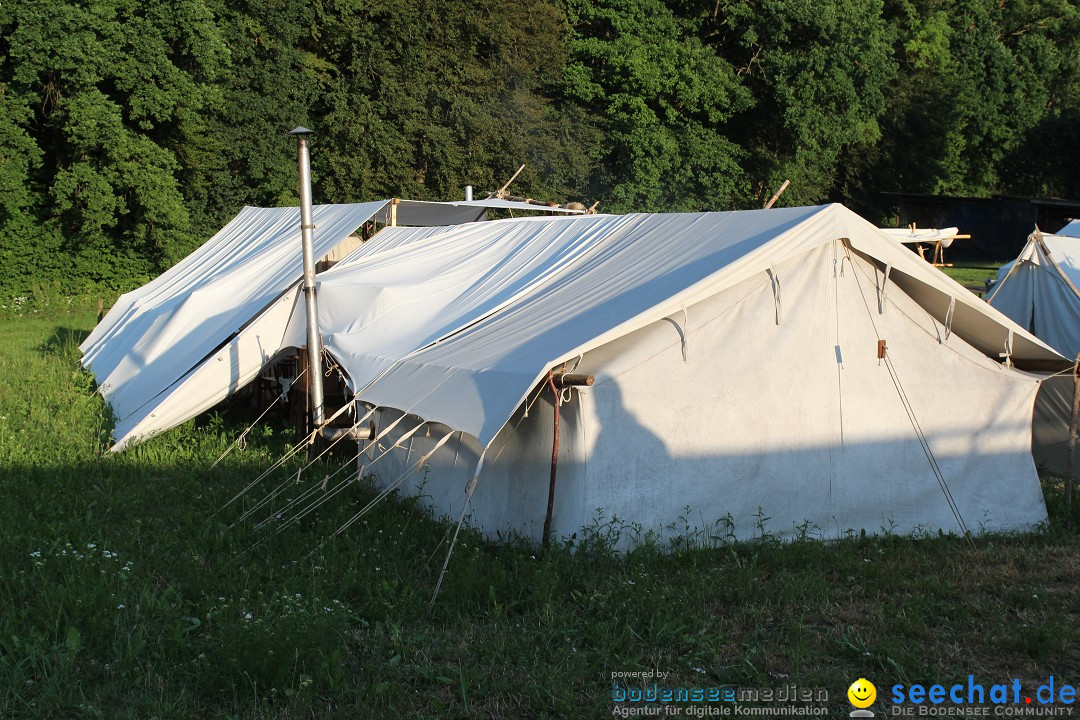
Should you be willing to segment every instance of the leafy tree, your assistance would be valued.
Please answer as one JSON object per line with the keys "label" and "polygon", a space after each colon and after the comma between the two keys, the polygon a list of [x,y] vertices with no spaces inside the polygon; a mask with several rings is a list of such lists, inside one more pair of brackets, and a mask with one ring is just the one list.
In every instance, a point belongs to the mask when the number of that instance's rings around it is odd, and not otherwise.
{"label": "leafy tree", "polygon": [[890,217],[893,201],[881,191],[987,196],[999,192],[1050,192],[1050,185],[1036,180],[1043,173],[1034,166],[1046,162],[1060,167],[1062,156],[1046,151],[1049,132],[1068,135],[1070,107],[1075,107],[1078,53],[1076,4],[1060,1],[1044,3],[999,3],[992,0],[890,0],[884,14],[891,27],[900,69],[887,88],[891,107],[882,117],[883,139],[876,147],[848,156],[847,172],[835,193],[875,220]]}
{"label": "leafy tree", "polygon": [[561,201],[577,195],[592,166],[587,150],[597,135],[581,113],[559,101],[561,68],[567,54],[562,17],[551,4],[497,0],[482,6],[421,0],[364,2],[345,0],[320,10],[317,53],[324,62],[318,114],[325,136],[320,141],[321,184],[328,198],[345,199],[397,196],[437,199],[457,198],[466,184],[494,190],[524,162],[528,166],[513,190]]}
{"label": "leafy tree", "polygon": [[614,211],[640,211],[725,209],[741,203],[748,187],[739,164],[745,153],[723,131],[724,123],[751,105],[751,97],[740,84],[732,66],[700,41],[695,22],[679,16],[659,0],[565,0],[564,5],[572,30],[572,60],[565,70],[567,96],[598,117],[607,139],[595,150],[600,166],[590,185],[592,192],[607,199],[607,207]]}
{"label": "leafy tree", "polygon": [[57,223],[74,278],[115,285],[129,283],[177,260],[191,247],[189,215],[175,175],[179,167],[175,152],[201,108],[225,56],[212,16],[198,0],[181,3],[120,0],[57,4],[31,0],[4,7],[0,22],[5,40],[2,82],[20,108],[6,132],[29,146],[26,185],[37,192],[36,207],[40,220]]}
{"label": "leafy tree", "polygon": [[700,4],[697,12],[713,11],[704,27],[709,45],[736,67],[736,74],[754,101],[753,108],[739,114],[727,128],[746,150],[746,172],[758,182],[754,202],[764,201],[784,178],[793,180],[780,204],[800,204],[824,201],[834,187],[842,154],[854,148],[872,146],[881,139],[879,119],[885,110],[885,87],[897,68],[891,56],[888,28],[881,15],[881,0],[722,0]]}

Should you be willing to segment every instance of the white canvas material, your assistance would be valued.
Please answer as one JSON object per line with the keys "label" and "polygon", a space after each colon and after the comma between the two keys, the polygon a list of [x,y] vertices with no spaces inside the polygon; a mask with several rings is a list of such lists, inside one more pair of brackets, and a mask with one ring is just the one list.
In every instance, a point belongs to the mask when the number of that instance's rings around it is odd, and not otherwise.
{"label": "white canvas material", "polygon": [[1080,220],[1073,220],[1063,228],[1057,231],[1056,235],[1060,235],[1072,237],[1080,237]]}
{"label": "white canvas material", "polygon": [[883,233],[903,244],[917,244],[941,242],[943,247],[949,248],[959,231],[957,227],[939,229],[922,229],[896,228],[879,228]]}
{"label": "white canvas material", "polygon": [[[285,348],[285,331],[291,311],[302,270],[299,208],[246,208],[204,245],[155,280],[121,297],[81,346],[84,366],[94,373],[103,396],[110,403],[117,418],[115,451],[138,439],[174,427],[210,407],[255,378],[259,368]],[[392,200],[346,205],[315,205],[315,257],[335,261],[347,256],[355,262],[378,250],[442,232],[447,225],[485,218],[489,209],[512,210],[574,215],[583,211],[495,199],[484,199],[464,202],[396,201],[396,223],[415,227],[389,227],[380,232],[380,242],[362,244],[353,233],[367,221],[390,222]]]}
{"label": "white canvas material", "polygon": [[988,302],[1066,356],[1073,358],[1080,352],[1080,237],[1034,233],[1029,238],[1018,257],[1011,265],[1003,267]]}
{"label": "white canvas material", "polygon": [[[115,443],[111,450],[119,451],[138,441],[172,428],[213,407],[255,379],[261,370],[287,349],[306,344],[306,323],[302,306],[296,303],[301,296],[299,280],[295,279],[290,288],[251,318],[244,319],[243,326],[207,357],[201,359],[191,369],[174,379],[150,401],[125,413],[117,420],[113,435]],[[387,227],[379,231],[372,239],[358,247],[340,261],[339,266],[346,267],[378,252],[445,231],[445,227]],[[294,245],[292,252],[297,253],[299,240],[298,236],[286,241]]]}
{"label": "white canvas material", "polygon": [[[121,423],[147,405],[288,290],[302,275],[299,208],[247,208],[210,239],[177,265],[147,285],[122,296],[81,346],[84,366],[94,373],[101,391]],[[385,205],[386,201],[349,205],[323,205],[314,207],[315,255],[321,259]]]}
{"label": "white canvas material", "polygon": [[[397,224],[407,226],[430,226],[463,224],[487,219],[487,211],[492,209],[508,211],[533,212],[551,212],[560,214],[577,215],[584,214],[583,210],[491,198],[466,201],[428,201],[400,200],[397,207]],[[388,221],[388,210],[384,210],[380,220]]]}
{"label": "white canvas material", "polygon": [[[788,535],[803,530],[830,537],[861,530],[1006,530],[1032,527],[1047,517],[1030,451],[1032,405],[1040,382],[1023,368],[1063,359],[1054,350],[841,205],[719,213],[529,218],[414,230],[388,228],[319,277],[320,325],[327,351],[341,365],[360,401],[379,407],[379,428],[408,415],[381,443],[385,450],[421,422],[430,426],[387,452],[375,469],[385,483],[422,458],[424,469],[403,486],[428,498],[438,515],[466,512],[490,536],[512,531],[538,539],[546,505],[551,449],[552,400],[543,383],[550,369],[564,367],[595,375],[596,386],[566,392],[555,506],[554,534],[565,537],[590,524],[596,510],[668,536],[694,528],[746,537],[765,531]],[[258,311],[241,331],[169,384],[163,403],[137,427],[117,428],[118,447],[189,415],[249,379],[282,348],[301,343],[304,330],[293,284]],[[480,465],[479,483],[467,508],[465,489]],[[451,430],[457,434],[431,457],[423,457]],[[887,342],[887,360],[878,360],[878,340]]]}
{"label": "white canvas material", "polygon": [[[360,400],[384,408],[380,427],[408,412],[395,433],[405,433],[422,420],[436,425],[388,454],[377,469],[387,482],[425,454],[450,429],[460,435],[428,459],[422,489],[438,512],[456,516],[465,502],[464,490],[482,455],[486,459],[468,512],[487,533],[520,532],[536,539],[543,521],[550,461],[550,405],[541,384],[549,369],[564,363],[597,376],[597,386],[576,391],[564,417],[555,528],[559,535],[579,531],[595,508],[658,532],[676,524],[690,506],[696,527],[731,519],[735,536],[752,536],[764,513],[769,532],[791,533],[806,522],[820,532],[959,529],[962,516],[970,530],[1027,528],[1046,519],[1030,449],[1032,406],[1039,380],[997,361],[1005,351],[1015,364],[1060,360],[1060,355],[846,209],[834,206],[725,213],[536,219],[462,226],[320,276],[321,322],[328,350],[345,369]],[[919,437],[925,438],[956,503],[952,511]],[[876,359],[877,339],[886,339],[895,375]]]}

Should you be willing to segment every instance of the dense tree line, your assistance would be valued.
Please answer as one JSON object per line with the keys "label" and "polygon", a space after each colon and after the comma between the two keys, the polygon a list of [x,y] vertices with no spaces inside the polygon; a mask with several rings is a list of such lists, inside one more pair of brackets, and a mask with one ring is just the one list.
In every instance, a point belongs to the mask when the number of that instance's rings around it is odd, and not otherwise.
{"label": "dense tree line", "polygon": [[526,162],[514,189],[539,198],[596,201],[608,211],[721,209],[759,206],[785,177],[793,181],[781,205],[841,200],[876,221],[891,215],[889,192],[1032,194],[1080,198],[1080,11],[1070,0],[491,0],[485,3],[410,0],[25,0],[0,4],[0,281],[8,295],[40,282],[127,288],[147,279],[186,254],[243,206],[295,203],[294,146],[282,133],[299,123],[315,128],[314,169],[317,201],[354,201],[394,196],[435,199],[458,198],[465,183],[492,190]]}

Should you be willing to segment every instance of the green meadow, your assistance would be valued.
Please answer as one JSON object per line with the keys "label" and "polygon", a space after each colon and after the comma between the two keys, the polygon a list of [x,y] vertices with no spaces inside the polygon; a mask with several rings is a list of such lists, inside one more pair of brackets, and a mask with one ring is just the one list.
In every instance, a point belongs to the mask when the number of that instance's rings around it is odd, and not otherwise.
{"label": "green meadow", "polygon": [[431,604],[453,526],[426,516],[413,502],[392,496],[339,536],[333,533],[375,495],[369,483],[356,483],[300,522],[275,532],[254,527],[270,510],[236,521],[273,487],[289,499],[338,468],[336,461],[320,462],[298,475],[303,463],[294,457],[230,507],[221,507],[292,447],[292,430],[272,423],[257,426],[218,466],[213,464],[245,427],[244,412],[212,413],[121,455],[106,454],[111,418],[78,360],[78,344],[96,321],[88,303],[30,300],[0,316],[0,718],[562,718],[611,716],[611,673],[658,669],[669,685],[827,688],[832,712],[847,714],[846,687],[861,676],[877,684],[879,713],[894,683],[1004,682],[1015,677],[1030,689],[1052,677],[1076,685],[1080,666],[1080,512],[1065,516],[1060,485],[1044,484],[1051,523],[1039,534],[981,537],[972,545],[956,537],[856,537],[825,543],[809,537],[782,544],[769,537],[747,544],[687,533],[673,552],[648,543],[624,556],[609,551],[626,527],[602,515],[568,544],[544,552],[520,543],[494,544],[465,529],[457,541],[441,592]]}

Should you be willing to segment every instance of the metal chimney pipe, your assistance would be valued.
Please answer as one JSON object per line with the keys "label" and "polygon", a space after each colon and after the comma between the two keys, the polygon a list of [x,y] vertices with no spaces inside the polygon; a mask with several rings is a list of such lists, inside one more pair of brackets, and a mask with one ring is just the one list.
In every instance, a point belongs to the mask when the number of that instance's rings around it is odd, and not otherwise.
{"label": "metal chimney pipe", "polygon": [[473,201],[473,185],[465,185],[465,192],[464,201]]}
{"label": "metal chimney pipe", "polygon": [[310,398],[312,406],[312,421],[315,428],[320,428],[325,422],[322,366],[321,362],[322,346],[318,324],[313,233],[311,189],[309,144],[308,137],[314,132],[304,127],[298,127],[287,134],[297,137],[300,199],[301,229],[304,273],[303,284],[306,306]]}

